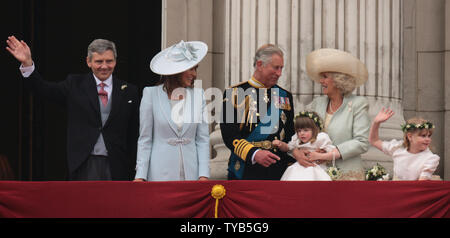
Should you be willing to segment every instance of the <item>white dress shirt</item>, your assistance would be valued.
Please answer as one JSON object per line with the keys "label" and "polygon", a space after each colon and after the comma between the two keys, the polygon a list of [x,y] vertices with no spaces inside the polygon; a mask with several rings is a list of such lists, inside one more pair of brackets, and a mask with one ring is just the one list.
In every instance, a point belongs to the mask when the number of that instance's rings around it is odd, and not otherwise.
{"label": "white dress shirt", "polygon": [[[108,94],[108,99],[110,98],[112,91],[113,86],[112,75],[111,75],[104,81],[102,82],[105,84],[104,89]],[[95,79],[97,87],[97,91],[99,92],[101,88],[100,85],[100,83],[102,83],[95,75],[93,75]]]}
{"label": "white dress shirt", "polygon": [[21,64],[19,68],[19,69],[21,72],[23,77],[27,78],[34,72],[35,68],[34,61],[33,64],[30,66],[25,67]]}

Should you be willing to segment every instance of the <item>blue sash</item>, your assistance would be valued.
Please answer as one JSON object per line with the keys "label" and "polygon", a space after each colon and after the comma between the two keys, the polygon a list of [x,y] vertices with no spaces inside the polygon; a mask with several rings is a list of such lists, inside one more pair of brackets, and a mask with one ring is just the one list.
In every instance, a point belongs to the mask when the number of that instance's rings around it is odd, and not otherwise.
{"label": "blue sash", "polygon": [[[263,141],[273,134],[269,133],[261,133],[262,128],[266,132],[270,131],[270,132],[274,130],[274,127],[279,125],[279,121],[283,110],[274,107],[274,100],[271,100],[271,105],[267,111],[267,115],[264,117],[269,117],[261,120],[255,128],[246,139],[249,142],[254,142]],[[231,154],[229,159],[229,163],[228,172],[234,175],[234,177],[238,179],[242,179],[245,167],[245,161],[231,151]],[[280,97],[287,97],[287,92],[275,85],[276,86],[272,87],[278,89]],[[271,118],[271,114],[272,108],[277,109],[278,113],[277,117]],[[236,168],[236,164],[239,163],[237,171]],[[267,118],[269,120],[263,120]],[[266,123],[262,123],[266,121]]]}

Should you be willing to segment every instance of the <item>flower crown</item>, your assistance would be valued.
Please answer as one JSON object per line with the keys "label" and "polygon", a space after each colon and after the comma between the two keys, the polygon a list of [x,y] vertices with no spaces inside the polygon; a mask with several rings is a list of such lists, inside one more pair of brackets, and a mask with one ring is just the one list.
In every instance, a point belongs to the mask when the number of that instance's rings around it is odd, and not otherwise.
{"label": "flower crown", "polygon": [[435,128],[435,125],[434,125],[430,122],[427,121],[427,122],[420,124],[408,123],[410,124],[405,124],[401,126],[403,132],[407,132],[408,130],[415,129],[431,129]]}
{"label": "flower crown", "polygon": [[315,113],[307,111],[303,111],[301,112],[300,112],[296,115],[294,120],[300,117],[306,117],[312,119],[316,125],[320,130],[323,130],[323,123],[319,116],[318,117]]}

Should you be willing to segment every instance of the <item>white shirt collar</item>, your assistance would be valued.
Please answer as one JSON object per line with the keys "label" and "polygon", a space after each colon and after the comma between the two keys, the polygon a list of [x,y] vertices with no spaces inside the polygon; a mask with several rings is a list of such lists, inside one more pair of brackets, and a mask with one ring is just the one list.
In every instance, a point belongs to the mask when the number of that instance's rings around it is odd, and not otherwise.
{"label": "white shirt collar", "polygon": [[[111,75],[104,81],[103,82],[103,83],[107,85],[107,87],[113,86],[112,85],[112,75]],[[97,87],[102,81],[98,79],[95,75],[94,73],[93,75],[95,79]]]}

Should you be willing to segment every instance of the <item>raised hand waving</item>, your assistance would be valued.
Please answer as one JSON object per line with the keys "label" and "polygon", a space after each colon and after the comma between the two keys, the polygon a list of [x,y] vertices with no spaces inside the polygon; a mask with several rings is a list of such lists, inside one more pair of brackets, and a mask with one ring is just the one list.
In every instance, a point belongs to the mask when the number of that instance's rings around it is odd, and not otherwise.
{"label": "raised hand waving", "polygon": [[33,63],[31,55],[31,51],[27,44],[22,40],[20,41],[14,36],[9,36],[6,42],[8,46],[6,48],[14,57],[26,67],[32,65]]}

